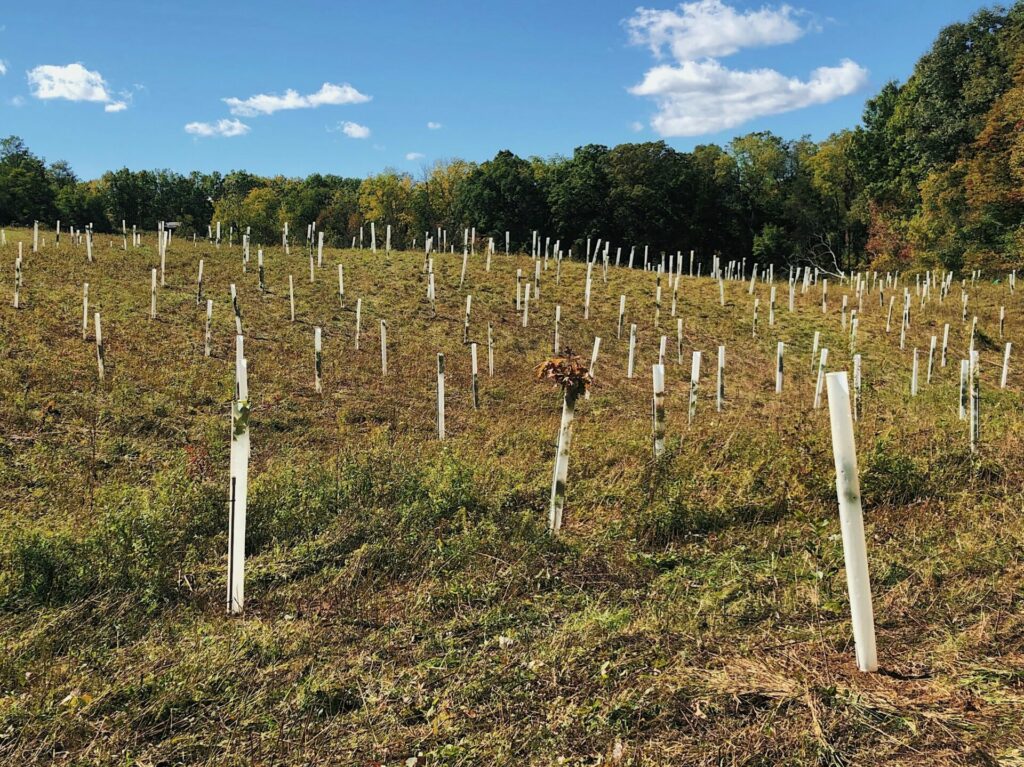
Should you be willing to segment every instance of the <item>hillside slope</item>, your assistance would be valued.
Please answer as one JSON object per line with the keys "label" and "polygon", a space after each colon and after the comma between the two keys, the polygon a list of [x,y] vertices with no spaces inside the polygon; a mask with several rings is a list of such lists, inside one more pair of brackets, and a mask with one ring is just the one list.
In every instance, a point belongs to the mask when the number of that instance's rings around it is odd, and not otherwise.
{"label": "hillside slope", "polygon": [[[539,299],[530,301],[528,328],[514,309],[516,269],[530,282],[534,266],[529,258],[473,255],[460,290],[461,254],[434,259],[437,289],[435,317],[427,300],[421,253],[327,250],[311,285],[306,252],[266,249],[267,292],[258,290],[255,255],[243,275],[240,249],[174,242],[155,317],[149,320],[150,270],[160,264],[149,245],[125,254],[97,236],[96,263],[86,264],[84,247],[25,249],[23,308],[12,309],[6,279],[0,308],[0,760],[7,764],[1018,764],[1024,759],[1023,365],[1013,361],[1005,390],[998,388],[1003,341],[1024,351],[1022,295],[1003,283],[969,284],[970,314],[978,315],[983,394],[982,446],[975,457],[957,413],[959,360],[966,355],[970,323],[962,322],[959,286],[920,307],[912,281],[897,296],[891,333],[876,292],[868,292],[859,317],[865,401],[856,426],[882,673],[859,674],[854,663],[826,406],[813,410],[813,333],[830,349],[829,369],[848,369],[851,349],[839,306],[852,288],[829,281],[827,312],[822,313],[821,286],[796,291],[795,312],[787,311],[787,284],[777,282],[776,325],[768,325],[769,286],[760,282],[757,337],[752,334],[749,282],[726,282],[724,308],[714,281],[683,276],[674,318],[671,290],[664,281],[659,330],[654,327],[655,274],[595,266],[590,319],[582,319],[586,265],[543,266]],[[229,404],[235,355],[229,284],[239,291],[253,405],[246,607],[243,617],[225,616]],[[545,529],[561,395],[533,372],[551,354],[554,306],[562,306],[562,344],[589,356],[595,334],[603,338],[591,398],[579,404],[569,469],[564,531],[553,539]],[[668,334],[667,455],[651,459],[651,366]],[[82,341],[82,282],[102,316],[108,379],[98,382],[92,327]],[[473,294],[470,339],[481,342],[481,408],[474,410],[469,395],[469,352],[462,342],[465,295]],[[213,301],[213,356],[203,357],[203,310],[195,304],[197,260],[205,259],[205,293]],[[435,439],[436,353],[447,355],[447,440]],[[638,356],[633,379],[626,378],[627,334],[616,338],[619,295],[638,329]],[[949,363],[923,383],[929,340],[950,323]],[[702,384],[693,424],[687,424],[691,352],[703,351]],[[323,327],[324,394],[313,393],[313,326]],[[715,412],[714,377],[717,346],[726,345],[726,406]],[[899,295],[910,285],[913,309],[905,350],[899,350]],[[786,379],[782,395],[774,394],[775,344],[786,342]],[[912,349],[922,350],[921,393],[909,397]],[[388,320],[389,375],[380,375],[379,320]],[[484,349],[489,322],[495,338],[495,376],[488,376]],[[31,233],[8,231],[5,265]],[[355,299],[362,298],[360,351],[354,349]],[[345,265],[346,305],[337,297],[337,264]],[[296,320],[289,322],[288,276],[294,277]],[[683,319],[682,365],[677,360],[676,317]],[[1006,337],[999,339],[998,306],[1006,305]]]}

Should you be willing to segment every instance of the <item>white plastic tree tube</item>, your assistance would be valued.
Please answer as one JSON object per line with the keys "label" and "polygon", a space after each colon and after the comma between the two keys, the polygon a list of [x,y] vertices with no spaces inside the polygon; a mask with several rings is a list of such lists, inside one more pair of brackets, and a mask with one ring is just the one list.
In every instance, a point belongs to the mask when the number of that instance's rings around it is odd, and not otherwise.
{"label": "white plastic tree tube", "polygon": [[230,290],[231,302],[236,325],[236,335],[242,335],[242,330],[241,315],[236,286],[233,282],[230,286]]}
{"label": "white plastic tree tube", "polygon": [[1000,388],[1005,389],[1007,384],[1009,364],[1012,346],[1012,342],[1007,342],[1005,346],[1003,365],[1002,367]]}
{"label": "white plastic tree tube", "polygon": [[382,376],[386,377],[388,373],[388,361],[387,338],[387,325],[385,319],[380,319],[380,340],[381,362],[381,370]]}
{"label": "white plastic tree tube", "polygon": [[966,418],[968,403],[968,383],[969,363],[967,359],[962,359],[960,367],[959,410],[959,420],[965,420]]}
{"label": "white plastic tree tube", "polygon": [[636,335],[637,327],[635,323],[630,324],[630,330],[628,354],[627,369],[627,378],[633,379],[635,358],[636,340]]}
{"label": "white plastic tree tube", "polygon": [[969,369],[970,377],[970,447],[972,452],[976,452],[980,437],[980,385],[979,362],[979,352],[972,350]]}
{"label": "white plastic tree tube", "polygon": [[87,282],[83,284],[83,304],[82,327],[82,339],[83,341],[87,340],[88,323],[89,315],[89,283]]}
{"label": "white plastic tree tube", "polygon": [[723,407],[725,394],[724,378],[725,364],[725,358],[726,348],[723,344],[718,347],[716,398],[716,410],[721,413]]}
{"label": "white plastic tree tube", "polygon": [[211,327],[213,307],[213,303],[212,299],[207,299],[206,310],[206,314],[204,334],[204,357],[211,357],[212,335]]}
{"label": "white plastic tree tube", "polygon": [[203,282],[204,260],[200,259],[198,267],[196,300],[196,305],[200,307],[203,297]]}
{"label": "white plastic tree tube", "polygon": [[568,467],[568,457],[572,439],[574,414],[578,392],[567,387],[564,392],[563,405],[556,458],[554,469],[548,521],[549,530],[555,535],[560,531],[565,498]]}
{"label": "white plastic tree tube", "polygon": [[100,312],[94,313],[94,330],[98,369],[98,377],[101,382],[105,379],[105,351],[102,334]]}
{"label": "white plastic tree tube", "polygon": [[847,376],[845,372],[827,374],[828,397],[839,509],[844,556],[853,631],[858,669],[864,672],[875,672],[878,668],[873,611],[856,453]]}
{"label": "white plastic tree tube", "polygon": [[862,403],[862,360],[860,354],[856,354],[853,359],[853,374],[854,384],[853,407],[853,417],[855,421],[859,420]]}
{"label": "white plastic tree tube", "polygon": [[494,350],[493,331],[492,324],[488,322],[487,339],[488,361],[488,373],[491,378],[494,374]]}
{"label": "white plastic tree tube", "polygon": [[445,355],[442,353],[437,353],[437,431],[438,439],[443,441],[445,438]]}
{"label": "white plastic tree tube", "polygon": [[475,342],[470,345],[471,357],[471,396],[472,404],[475,409],[479,409],[480,404],[479,395],[478,349],[478,345]]}
{"label": "white plastic tree tube", "polygon": [[153,268],[151,271],[151,290],[150,313],[150,319],[156,319],[157,293],[157,269]]}
{"label": "white plastic tree tube", "polygon": [[825,382],[825,369],[827,364],[828,354],[828,349],[824,347],[821,351],[816,383],[814,400],[813,405],[813,409],[818,410],[821,405],[821,397]]}
{"label": "white plastic tree tube", "polygon": [[314,389],[316,393],[322,393],[322,334],[321,327],[318,326],[314,328]]}
{"label": "white plastic tree tube", "polygon": [[657,278],[657,281],[655,295],[654,326],[655,330],[660,327],[661,295],[662,291],[661,280],[661,275],[659,271]]}
{"label": "white plastic tree tube", "polygon": [[239,335],[236,339],[236,383],[231,416],[229,523],[227,602],[227,611],[232,614],[242,613],[244,605],[245,548],[248,474],[248,465],[250,449],[249,426],[250,405],[248,399],[247,362],[243,354],[243,338]]}
{"label": "white plastic tree tube", "polygon": [[652,366],[653,402],[653,446],[654,458],[658,459],[663,455],[665,447],[665,405],[664,401],[665,393],[664,364],[657,364]]}
{"label": "white plastic tree tube", "polygon": [[556,357],[559,353],[560,345],[560,333],[561,313],[561,309],[560,305],[556,305],[555,309],[553,338],[553,353]]}
{"label": "white plastic tree tube", "polygon": [[915,346],[913,350],[911,379],[910,390],[910,397],[917,397],[919,360],[918,350]]}
{"label": "white plastic tree tube", "polygon": [[782,393],[783,389],[783,372],[784,342],[779,341],[777,345],[775,388],[777,394]]}
{"label": "white plastic tree tube", "polygon": [[592,278],[591,274],[592,268],[592,262],[587,264],[587,271],[585,281],[584,312],[584,320],[589,319],[590,304],[592,283]]}
{"label": "white plastic tree tube", "polygon": [[694,351],[692,357],[688,411],[688,423],[692,423],[696,413],[699,381],[700,375],[701,351]]}
{"label": "white plastic tree tube", "polygon": [[621,338],[621,337],[625,315],[626,295],[620,295],[619,310],[617,328],[617,338]]}
{"label": "white plastic tree tube", "polygon": [[360,348],[361,315],[362,298],[358,298],[356,303],[355,318],[354,341],[354,347],[357,352]]}
{"label": "white plastic tree tube", "polygon": [[[601,337],[595,337],[592,352],[589,369],[592,379],[594,375],[601,341]],[[590,388],[588,387],[585,393],[585,399],[590,400]]]}

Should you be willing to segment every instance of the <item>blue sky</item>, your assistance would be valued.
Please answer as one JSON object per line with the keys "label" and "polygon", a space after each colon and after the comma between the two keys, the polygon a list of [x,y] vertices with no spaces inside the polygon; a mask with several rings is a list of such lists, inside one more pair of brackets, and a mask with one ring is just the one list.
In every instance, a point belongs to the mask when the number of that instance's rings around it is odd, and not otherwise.
{"label": "blue sky", "polygon": [[243,168],[260,174],[296,176],[316,172],[363,176],[390,166],[417,174],[433,160],[456,157],[480,161],[507,147],[522,156],[568,154],[578,145],[660,139],[682,150],[756,130],[770,130],[789,138],[807,134],[817,139],[858,122],[864,101],[889,79],[904,80],[943,25],[966,18],[983,4],[950,0],[799,1],[783,4],[721,0],[645,4],[599,0],[523,0],[515,3],[377,0],[373,2],[196,2],[158,3],[99,0],[89,2],[10,2],[0,12],[0,135],[17,134],[48,160],[66,159],[84,179],[118,167],[213,171]]}

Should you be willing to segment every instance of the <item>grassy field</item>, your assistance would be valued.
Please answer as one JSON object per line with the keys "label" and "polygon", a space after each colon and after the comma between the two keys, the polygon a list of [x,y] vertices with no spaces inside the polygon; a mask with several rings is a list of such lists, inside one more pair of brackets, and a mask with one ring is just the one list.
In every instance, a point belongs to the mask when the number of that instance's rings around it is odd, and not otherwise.
{"label": "grassy field", "polygon": [[[155,321],[148,318],[155,237],[125,254],[118,239],[97,235],[95,264],[67,239],[31,254],[31,232],[7,230],[0,314],[0,763],[29,765],[669,765],[1024,765],[1023,362],[1012,361],[1008,389],[997,388],[1005,339],[1024,355],[1024,295],[991,281],[970,288],[970,314],[979,316],[982,388],[981,447],[973,456],[957,410],[959,365],[969,342],[957,281],[946,301],[914,302],[906,349],[899,350],[899,296],[890,334],[876,292],[864,300],[858,343],[864,366],[864,413],[856,426],[881,672],[860,674],[854,663],[827,409],[813,410],[812,337],[820,329],[832,371],[850,367],[849,335],[840,322],[841,286],[830,280],[828,313],[813,286],[790,314],[782,280],[774,328],[768,325],[768,285],[759,284],[760,324],[754,339],[747,283],[728,282],[722,308],[715,281],[682,278],[677,313],[684,321],[684,364],[677,364],[670,288],[664,287],[660,330],[654,328],[654,274],[595,267],[590,320],[583,321],[584,263],[549,264],[524,329],[514,307],[516,267],[532,278],[530,258],[474,255],[460,290],[461,254],[436,256],[437,315],[426,300],[422,254],[327,250],[312,285],[303,247],[266,249],[267,293],[258,289],[255,251],[244,275],[239,247],[173,242]],[[225,616],[229,407],[233,384],[232,281],[239,289],[253,406],[246,609],[241,617]],[[562,342],[588,357],[596,334],[603,339],[591,398],[578,405],[562,536],[551,538],[545,524],[562,397],[533,370],[551,352],[554,306],[562,305]],[[651,448],[651,369],[662,333],[668,334],[666,455],[655,463]],[[108,379],[98,383],[92,328],[82,341],[82,282],[103,319]],[[470,405],[470,354],[461,337],[466,293],[474,295],[470,338],[481,342],[481,407]],[[637,376],[626,378],[627,338],[615,338],[620,293],[639,331]],[[447,441],[435,439],[436,353],[447,354]],[[214,300],[212,358],[203,357],[204,310],[195,303],[198,258],[205,258],[205,294]],[[951,324],[949,363],[924,384],[928,342]],[[705,353],[696,419],[687,425],[690,354]],[[726,407],[715,413],[714,378],[718,344],[727,346]],[[324,393],[313,393],[313,326],[323,327]],[[11,306],[17,240],[26,242],[22,309]],[[787,343],[785,391],[774,393],[775,348]],[[389,376],[380,375],[379,319],[388,320]],[[909,397],[912,348],[921,348],[921,393]],[[486,323],[494,324],[496,373],[486,375]],[[354,349],[355,299],[362,298],[361,350]],[[297,317],[289,322],[288,275],[294,275]],[[337,296],[337,263],[345,264],[346,305]],[[1006,336],[998,336],[998,306],[1007,306]]]}

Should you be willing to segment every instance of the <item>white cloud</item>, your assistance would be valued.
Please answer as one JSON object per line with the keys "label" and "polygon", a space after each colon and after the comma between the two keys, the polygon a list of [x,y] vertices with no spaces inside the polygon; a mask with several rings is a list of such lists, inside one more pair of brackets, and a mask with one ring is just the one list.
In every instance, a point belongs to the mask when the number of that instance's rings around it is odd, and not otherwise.
{"label": "white cloud", "polygon": [[101,75],[97,72],[88,70],[80,62],[64,66],[48,65],[38,66],[28,72],[28,81],[34,97],[41,99],[64,99],[72,101],[109,102],[111,98]]}
{"label": "white cloud", "polygon": [[20,95],[16,95],[10,99],[9,103],[15,107],[22,107],[25,103],[24,97]]}
{"label": "white cloud", "polygon": [[426,125],[428,129],[433,130],[438,130],[442,128],[442,123],[433,121],[428,121]]}
{"label": "white cloud", "polygon": [[307,108],[314,108],[324,105],[339,105],[363,103],[369,101],[371,97],[361,93],[348,83],[338,85],[325,82],[317,92],[303,96],[293,89],[287,89],[283,95],[271,94],[259,94],[243,99],[232,97],[221,99],[229,106],[230,114],[249,117],[265,114],[271,114],[277,111]]}
{"label": "white cloud", "polygon": [[642,122],[638,121],[633,121],[630,125],[631,130],[634,132],[639,132],[643,130],[644,126]]}
{"label": "white cloud", "polygon": [[203,137],[234,137],[244,135],[250,131],[250,127],[237,119],[220,119],[216,123],[200,122],[191,122],[185,125],[184,129],[187,133]]}
{"label": "white cloud", "polygon": [[734,127],[759,116],[776,114],[830,101],[855,92],[867,83],[868,71],[849,59],[842,61],[838,67],[821,67],[813,71],[808,81],[787,77],[771,69],[740,71],[730,69],[713,60],[684,62],[681,66],[659,66],[648,71],[641,83],[629,90],[632,94],[654,97],[659,110],[652,121],[652,126],[661,136],[693,136]]}
{"label": "white cloud", "polygon": [[418,152],[410,152],[405,155],[406,160],[411,161],[415,161],[420,160],[425,158],[425,154]]}
{"label": "white cloud", "polygon": [[370,129],[366,126],[351,121],[347,121],[340,124],[340,128],[343,133],[350,138],[359,139],[364,139],[369,137],[371,133]]}
{"label": "white cloud", "polygon": [[745,48],[792,43],[817,26],[799,23],[805,12],[787,5],[741,11],[718,0],[698,0],[679,4],[676,10],[639,9],[625,22],[631,43],[647,45],[658,60],[667,47],[675,62],[649,68],[641,82],[628,90],[633,94],[653,98],[658,108],[650,124],[663,137],[694,136],[732,128],[756,118],[825,103],[850,94],[867,84],[868,70],[846,58],[837,66],[817,67],[807,81],[784,75],[773,69],[736,70],[723,66],[717,59]]}
{"label": "white cloud", "polygon": [[7,63],[4,59],[0,59],[0,76],[6,75],[7,71]]}
{"label": "white cloud", "polygon": [[80,63],[74,63],[65,66],[49,65],[38,66],[28,71],[27,78],[33,97],[44,100],[61,99],[77,102],[81,101],[99,103],[105,103],[105,112],[119,112],[127,109],[131,94],[122,94],[123,100],[114,100],[109,91],[107,84],[99,72],[88,70]]}
{"label": "white cloud", "polygon": [[626,23],[631,43],[649,46],[653,54],[660,58],[666,45],[678,62],[707,57],[720,57],[732,54],[741,49],[794,42],[809,29],[796,21],[801,12],[785,4],[775,8],[765,6],[758,10],[739,11],[717,0],[698,0],[679,4],[676,10],[657,10],[640,7]]}

